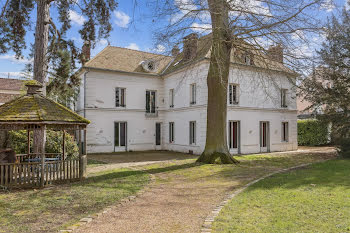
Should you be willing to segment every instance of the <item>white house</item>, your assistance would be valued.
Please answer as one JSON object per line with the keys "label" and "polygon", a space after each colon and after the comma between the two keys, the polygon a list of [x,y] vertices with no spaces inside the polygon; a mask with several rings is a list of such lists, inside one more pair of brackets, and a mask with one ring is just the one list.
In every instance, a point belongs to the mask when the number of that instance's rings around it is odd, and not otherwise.
{"label": "white house", "polygon": [[[206,117],[208,92],[206,80],[209,66],[210,50],[210,36],[203,37],[198,39],[195,33],[184,38],[183,50],[181,54],[177,48],[173,48],[173,56],[165,56],[123,48],[108,46],[82,67],[78,72],[82,80],[77,107],[77,112],[91,121],[87,131],[87,147],[89,153],[98,152],[130,151],[145,150],[170,150],[198,154],[204,150],[206,135]],[[272,47],[267,55],[254,51],[244,52],[244,49],[236,49],[232,52],[228,91],[228,104],[227,119],[228,145],[232,154],[240,153],[244,154],[271,151],[297,150],[297,118],[295,84],[295,74],[283,65],[283,50],[278,47]]]}

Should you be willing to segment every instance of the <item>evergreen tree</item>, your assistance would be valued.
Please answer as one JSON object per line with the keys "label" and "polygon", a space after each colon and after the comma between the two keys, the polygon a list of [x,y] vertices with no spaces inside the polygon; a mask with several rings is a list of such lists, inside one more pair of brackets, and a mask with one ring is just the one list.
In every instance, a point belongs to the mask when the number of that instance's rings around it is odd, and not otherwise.
{"label": "evergreen tree", "polygon": [[304,80],[302,93],[305,95],[305,99],[309,100],[312,104],[311,108],[317,113],[321,113],[316,116],[321,120],[326,121],[332,124],[332,133],[336,144],[341,144],[341,149],[345,152],[350,149],[350,93],[350,12],[345,9],[343,9],[340,19],[333,17],[328,24],[326,32],[327,33],[326,40],[318,52],[318,56],[320,61],[320,66],[314,70],[313,74],[308,78]]}

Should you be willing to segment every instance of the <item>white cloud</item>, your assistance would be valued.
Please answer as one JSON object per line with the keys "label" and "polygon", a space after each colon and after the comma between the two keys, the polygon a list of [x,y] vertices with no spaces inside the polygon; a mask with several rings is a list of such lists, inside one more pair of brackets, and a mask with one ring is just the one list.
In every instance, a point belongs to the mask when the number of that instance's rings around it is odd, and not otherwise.
{"label": "white cloud", "polygon": [[348,12],[350,9],[350,0],[347,0],[345,3],[345,8]]}
{"label": "white cloud", "polygon": [[140,50],[139,46],[135,43],[131,43],[127,46],[126,47],[126,48],[136,50]]}
{"label": "white cloud", "polygon": [[193,23],[191,26],[191,28],[193,31],[202,33],[205,32],[211,32],[212,28],[212,25],[210,24],[203,24]]}
{"label": "white cloud", "polygon": [[0,72],[0,78],[6,78],[19,79],[25,77],[32,76],[29,74],[27,74],[23,72],[15,72],[9,71],[11,72]]}
{"label": "white cloud", "polygon": [[69,10],[69,17],[72,22],[76,24],[81,26],[82,25],[83,25],[86,20],[87,19],[83,16],[79,14],[75,11],[73,10]]}
{"label": "white cloud", "polygon": [[232,16],[236,16],[243,11],[247,13],[245,14],[254,14],[267,17],[272,16],[272,15],[268,7],[260,0],[234,0],[230,2],[231,4],[231,8],[235,11],[231,11],[230,14]]}
{"label": "white cloud", "polygon": [[335,5],[333,1],[334,0],[327,0],[321,4],[321,9],[326,10],[328,12],[330,12],[334,10],[336,6]]}
{"label": "white cloud", "polygon": [[164,53],[166,50],[165,46],[164,46],[160,44],[158,45],[157,46],[155,50],[156,52],[160,53]]}
{"label": "white cloud", "polygon": [[104,46],[108,45],[108,40],[106,39],[101,39],[97,42],[97,46],[99,46],[106,47]]}
{"label": "white cloud", "polygon": [[24,58],[16,59],[15,55],[6,54],[4,55],[0,55],[0,60],[7,60],[13,63],[21,64],[25,64],[33,61],[33,59],[29,59],[31,60]]}
{"label": "white cloud", "polygon": [[296,31],[295,32],[291,34],[291,38],[294,40],[305,40],[305,35],[303,31],[298,30]]}
{"label": "white cloud", "polygon": [[171,16],[170,19],[171,24],[175,23],[180,20],[186,15],[186,17],[187,17],[191,16],[191,12],[197,9],[197,7],[192,0],[174,0],[174,4],[179,10],[180,11],[176,13]]}
{"label": "white cloud", "polygon": [[121,11],[114,11],[114,14],[116,18],[116,20],[114,21],[116,25],[123,28],[127,28],[129,23],[130,23],[130,17],[128,15]]}

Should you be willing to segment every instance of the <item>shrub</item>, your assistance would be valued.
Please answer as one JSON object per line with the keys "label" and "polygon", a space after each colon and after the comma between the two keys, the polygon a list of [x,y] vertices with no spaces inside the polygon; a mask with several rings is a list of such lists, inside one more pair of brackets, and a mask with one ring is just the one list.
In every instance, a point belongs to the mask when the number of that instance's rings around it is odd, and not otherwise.
{"label": "shrub", "polygon": [[299,145],[308,146],[315,146],[324,145],[329,143],[329,139],[328,137],[329,133],[327,124],[323,122],[318,120],[313,119],[311,120],[299,120],[298,123],[298,143]]}
{"label": "shrub", "polygon": [[[14,149],[17,154],[22,154],[27,153],[27,132],[23,130],[21,131],[9,131],[9,139],[10,147]],[[56,131],[46,130],[46,144],[45,149],[46,153],[62,153],[62,131]],[[66,133],[65,141],[66,153],[66,157],[77,157],[79,154],[79,150],[77,145],[73,138],[70,134]],[[33,148],[33,134],[31,131],[31,148]]]}

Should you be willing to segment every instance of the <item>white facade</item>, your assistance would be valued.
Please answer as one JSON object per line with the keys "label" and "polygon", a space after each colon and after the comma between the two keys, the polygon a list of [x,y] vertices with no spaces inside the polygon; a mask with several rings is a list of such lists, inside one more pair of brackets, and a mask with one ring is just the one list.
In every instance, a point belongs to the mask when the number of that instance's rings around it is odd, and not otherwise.
{"label": "white facade", "polygon": [[[206,109],[208,94],[206,81],[209,65],[209,60],[203,60],[192,66],[166,75],[152,76],[145,74],[141,74],[113,71],[105,71],[93,69],[86,70],[81,74],[82,82],[77,112],[91,121],[87,131],[87,147],[89,153],[102,152],[150,150],[171,150],[199,154],[204,150],[206,135]],[[227,121],[239,121],[236,138],[237,146],[229,150],[233,154],[239,153],[243,154],[270,151],[284,151],[297,149],[297,122],[296,95],[293,86],[293,78],[288,78],[286,73],[266,70],[261,68],[233,64],[230,70],[229,83],[237,84],[237,104],[228,105]],[[156,91],[156,113],[151,116],[146,113],[146,90]],[[116,127],[115,122],[126,122],[126,139],[125,146],[115,146],[117,138],[124,137],[124,132],[118,131],[118,136],[115,135]],[[116,107],[116,90],[118,88],[125,88],[125,107]],[[195,143],[190,144],[190,125],[191,121],[195,121]],[[191,83],[196,85],[196,103],[191,105]],[[281,107],[281,89],[287,89],[286,102],[287,107]],[[173,142],[169,142],[169,122],[174,122],[174,133]],[[156,143],[156,123],[160,123],[160,142]],[[174,89],[173,107],[170,107],[170,89]],[[288,123],[283,132],[282,122]],[[261,134],[265,134],[263,147]],[[259,122],[268,122],[264,126]],[[119,128],[124,126],[118,124]]]}

